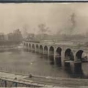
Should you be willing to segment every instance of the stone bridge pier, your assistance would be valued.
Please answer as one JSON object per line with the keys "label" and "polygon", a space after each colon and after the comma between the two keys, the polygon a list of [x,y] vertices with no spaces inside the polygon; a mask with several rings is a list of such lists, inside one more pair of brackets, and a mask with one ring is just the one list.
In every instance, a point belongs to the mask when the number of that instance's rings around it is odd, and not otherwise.
{"label": "stone bridge pier", "polygon": [[50,44],[38,43],[28,42],[24,41],[23,44],[24,44],[24,48],[28,50],[29,51],[33,52],[38,53],[46,58],[48,58],[51,64],[54,64],[60,67],[61,67],[61,66],[67,70],[68,69],[72,71],[74,74],[75,72],[80,73],[81,72],[82,74],[81,70],[82,72],[82,65],[83,61],[82,63],[83,58],[82,55],[84,51],[80,48],[80,49],[73,45],[70,45],[66,44],[68,45],[64,44]]}

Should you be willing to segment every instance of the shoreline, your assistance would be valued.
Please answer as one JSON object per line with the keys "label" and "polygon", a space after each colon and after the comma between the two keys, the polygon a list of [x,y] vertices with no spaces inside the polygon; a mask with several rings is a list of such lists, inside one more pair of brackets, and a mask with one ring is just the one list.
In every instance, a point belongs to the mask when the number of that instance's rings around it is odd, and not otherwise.
{"label": "shoreline", "polygon": [[1,75],[0,76],[3,76],[1,77],[0,78],[4,78],[3,77],[8,79],[10,77],[12,79],[14,79],[16,76],[18,80],[22,80],[21,79],[25,81],[32,81],[32,83],[36,83],[40,85],[45,85],[46,87],[46,84],[48,88],[48,86],[57,87],[77,87],[84,86],[88,86],[88,79],[72,78],[68,78],[56,77],[58,78],[51,77],[47,77],[35,75],[32,75],[32,77],[30,79],[28,75],[27,75],[13,74],[9,72],[1,72],[0,70],[0,74],[3,74]]}

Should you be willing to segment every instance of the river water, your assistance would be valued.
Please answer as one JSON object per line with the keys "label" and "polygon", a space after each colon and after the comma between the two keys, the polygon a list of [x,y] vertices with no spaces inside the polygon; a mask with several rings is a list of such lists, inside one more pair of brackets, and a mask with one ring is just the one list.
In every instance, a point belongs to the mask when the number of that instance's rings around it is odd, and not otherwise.
{"label": "river water", "polygon": [[[14,50],[10,51],[0,52],[0,71],[8,72],[12,73],[25,75],[29,75],[30,73],[34,75],[43,76],[59,77],[63,77],[63,78],[67,77],[65,78],[71,77],[68,72],[63,69],[62,67],[58,67],[55,65],[51,65],[49,59],[44,58],[40,57],[41,56],[35,53],[25,51],[21,49],[19,50]],[[85,73],[87,74],[86,71]]]}

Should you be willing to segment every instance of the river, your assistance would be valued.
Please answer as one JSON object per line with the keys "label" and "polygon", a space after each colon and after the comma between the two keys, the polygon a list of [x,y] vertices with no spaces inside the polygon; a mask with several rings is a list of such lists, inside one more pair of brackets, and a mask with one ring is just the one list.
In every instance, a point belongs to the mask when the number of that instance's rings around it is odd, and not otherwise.
{"label": "river", "polygon": [[[66,78],[71,77],[68,72],[63,69],[62,67],[58,67],[55,65],[51,65],[49,59],[44,58],[40,57],[41,56],[35,53],[25,51],[21,49],[18,50],[14,50],[10,51],[0,52],[0,71],[12,73],[16,74],[27,75],[31,74],[41,76],[46,76],[57,77],[61,77]],[[85,73],[87,74],[86,71]]]}

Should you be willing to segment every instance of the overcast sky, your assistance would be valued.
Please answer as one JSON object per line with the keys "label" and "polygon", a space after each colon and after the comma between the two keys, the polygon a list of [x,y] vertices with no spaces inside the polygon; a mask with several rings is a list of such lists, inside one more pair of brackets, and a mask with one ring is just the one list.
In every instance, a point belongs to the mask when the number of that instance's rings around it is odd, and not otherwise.
{"label": "overcast sky", "polygon": [[26,4],[28,3],[16,4],[11,3],[9,4],[0,4],[0,32],[8,33],[13,31],[14,30],[19,28],[19,29],[23,31],[24,28],[26,28],[28,32],[35,32],[37,33],[39,29],[38,30],[38,25],[42,23],[47,25],[46,26],[50,29],[52,33],[56,33],[57,31],[66,32],[67,32],[67,30],[70,26],[71,24],[70,19],[70,15],[73,13],[75,13],[76,17],[75,18],[76,22],[76,26],[74,30],[74,33],[86,33],[86,32],[88,29],[88,3],[64,3],[66,4],[62,3],[30,3]]}

